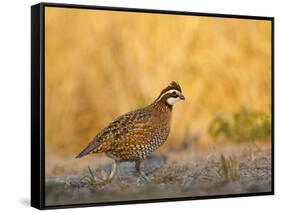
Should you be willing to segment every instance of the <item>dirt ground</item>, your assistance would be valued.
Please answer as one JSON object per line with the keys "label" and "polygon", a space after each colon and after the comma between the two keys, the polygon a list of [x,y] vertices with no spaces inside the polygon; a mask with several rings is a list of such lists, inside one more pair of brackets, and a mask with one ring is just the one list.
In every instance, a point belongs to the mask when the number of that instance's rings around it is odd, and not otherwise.
{"label": "dirt ground", "polygon": [[[203,149],[193,148],[184,148],[167,151],[159,151],[143,162],[142,169],[149,179],[148,181],[138,178],[135,173],[134,163],[126,162],[122,163],[118,169],[118,173],[112,181],[108,183],[101,182],[108,176],[111,168],[110,161],[101,161],[90,165],[91,172],[86,165],[70,172],[54,175],[47,175],[46,180],[46,205],[57,205],[108,202],[116,201],[153,199],[177,197],[189,197],[209,195],[235,194],[261,192],[271,192],[271,149],[270,145],[250,143],[240,145],[224,145],[210,146]],[[89,159],[84,161],[89,164]]]}

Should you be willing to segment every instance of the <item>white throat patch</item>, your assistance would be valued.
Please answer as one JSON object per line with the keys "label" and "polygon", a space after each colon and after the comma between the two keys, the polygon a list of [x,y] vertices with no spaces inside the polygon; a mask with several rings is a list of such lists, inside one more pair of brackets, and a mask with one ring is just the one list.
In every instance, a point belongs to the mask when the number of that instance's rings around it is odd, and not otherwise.
{"label": "white throat patch", "polygon": [[167,99],[167,103],[172,106],[177,102],[181,100],[179,97],[175,98],[176,97],[171,97]]}

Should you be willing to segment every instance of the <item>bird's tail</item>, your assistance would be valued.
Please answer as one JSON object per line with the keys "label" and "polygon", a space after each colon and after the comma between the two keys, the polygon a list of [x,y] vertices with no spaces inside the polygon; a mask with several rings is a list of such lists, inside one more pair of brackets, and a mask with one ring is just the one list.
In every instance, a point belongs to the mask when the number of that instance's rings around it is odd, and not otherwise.
{"label": "bird's tail", "polygon": [[92,147],[93,146],[89,145],[77,155],[76,158],[80,158],[87,155],[91,153],[92,149]]}
{"label": "bird's tail", "polygon": [[76,157],[76,158],[80,158],[87,155],[91,153],[101,152],[104,150],[102,149],[97,150],[97,149],[100,145],[100,143],[98,139],[94,138],[88,145],[88,146],[79,153]]}

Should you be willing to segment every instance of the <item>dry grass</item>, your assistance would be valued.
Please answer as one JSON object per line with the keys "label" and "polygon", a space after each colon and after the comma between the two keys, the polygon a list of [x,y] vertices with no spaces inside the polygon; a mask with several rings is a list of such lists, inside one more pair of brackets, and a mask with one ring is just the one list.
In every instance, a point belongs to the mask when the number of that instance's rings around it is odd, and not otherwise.
{"label": "dry grass", "polygon": [[54,8],[46,8],[46,15],[46,160],[47,169],[53,165],[58,171],[65,170],[57,165],[61,161],[66,162],[74,157],[89,141],[96,133],[115,117],[130,110],[147,105],[155,99],[160,91],[164,87],[172,80],[179,81],[187,98],[187,102],[175,105],[171,134],[166,145],[167,150],[175,144],[180,144],[185,138],[198,132],[202,132],[200,143],[206,144],[210,141],[206,133],[207,126],[215,113],[236,111],[244,105],[252,109],[269,114],[271,107],[270,103],[271,79],[270,73],[271,67],[271,26],[269,21],[263,21],[168,15],[95,11],[89,10]]}
{"label": "dry grass", "polygon": [[221,156],[222,170],[225,178],[229,181],[235,181],[239,179],[239,175],[238,173],[239,167],[238,163],[236,159],[230,156],[229,158],[226,158],[222,153]]}

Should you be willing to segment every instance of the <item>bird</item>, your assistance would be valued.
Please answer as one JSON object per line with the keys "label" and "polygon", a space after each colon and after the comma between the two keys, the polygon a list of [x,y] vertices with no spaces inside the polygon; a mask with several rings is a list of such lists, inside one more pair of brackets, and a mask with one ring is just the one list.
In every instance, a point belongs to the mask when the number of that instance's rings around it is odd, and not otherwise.
{"label": "bird", "polygon": [[180,86],[176,81],[173,81],[162,90],[159,96],[150,104],[142,108],[137,109],[124,114],[116,118],[98,133],[90,142],[75,158],[80,158],[90,154],[101,153],[105,153],[107,157],[113,159],[111,171],[107,179],[109,181],[113,179],[116,174],[118,165],[122,162],[128,161],[135,162],[135,167],[137,175],[143,179],[148,180],[148,178],[145,173],[141,169],[141,163],[153,152],[159,147],[166,142],[170,132],[171,119],[173,107],[175,103],[181,100],[185,100],[185,96],[182,94],[182,90]]}

